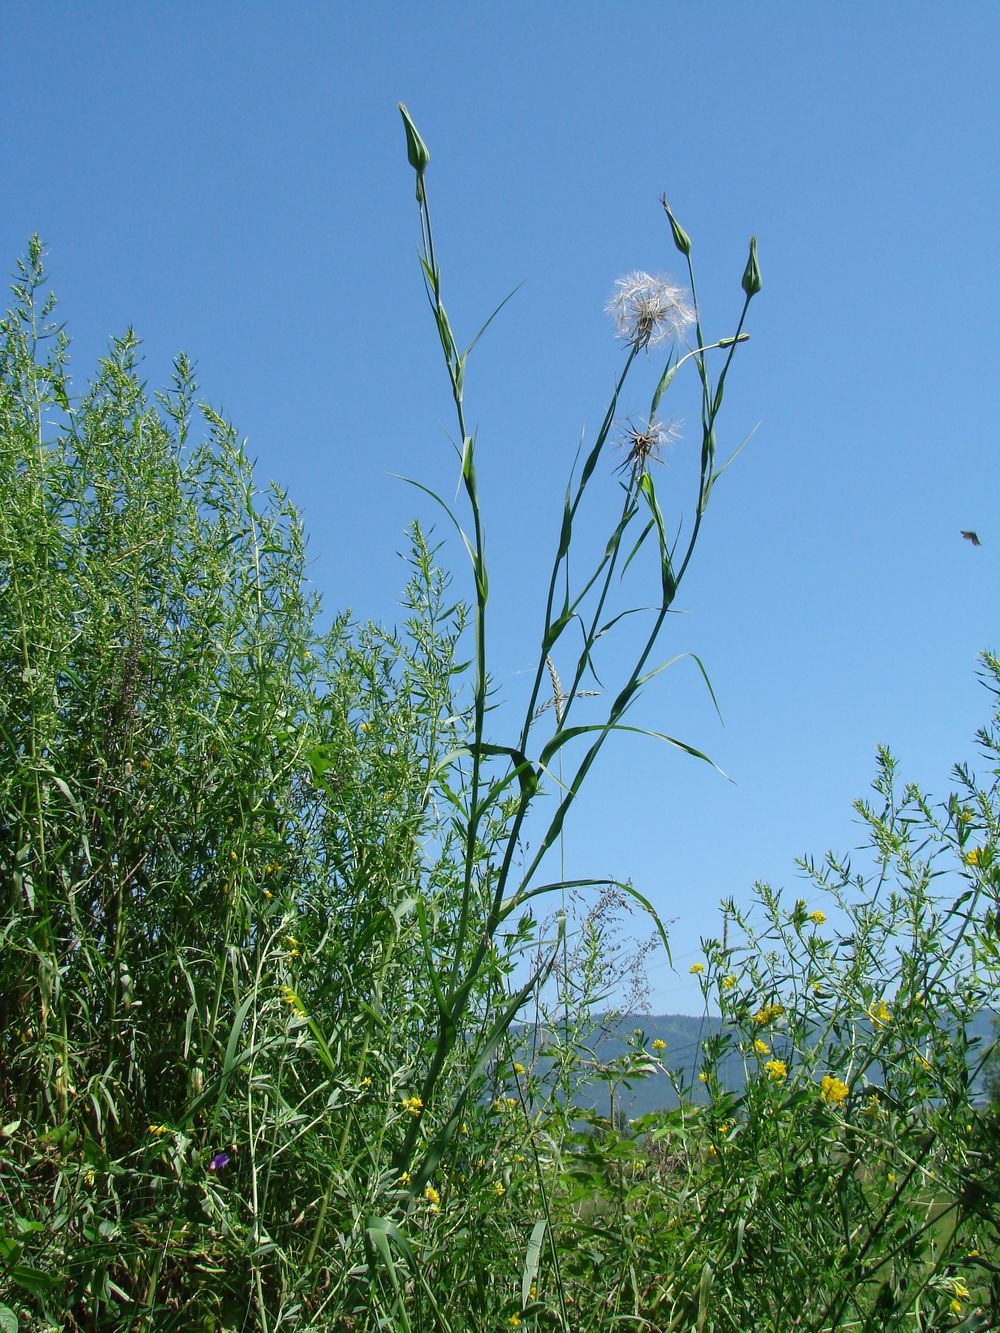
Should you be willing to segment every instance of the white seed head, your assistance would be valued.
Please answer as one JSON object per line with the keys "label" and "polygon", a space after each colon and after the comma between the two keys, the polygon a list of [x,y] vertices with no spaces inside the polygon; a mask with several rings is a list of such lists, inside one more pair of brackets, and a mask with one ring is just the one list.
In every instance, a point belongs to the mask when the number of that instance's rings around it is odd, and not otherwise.
{"label": "white seed head", "polygon": [[665,425],[655,420],[646,423],[635,424],[630,420],[624,428],[620,443],[627,451],[627,455],[617,470],[639,472],[644,471],[650,459],[662,461],[659,456],[662,450],[675,443],[681,436],[680,423],[672,422]]}
{"label": "white seed head", "polygon": [[687,301],[684,290],[661,277],[636,270],[617,280],[615,285],[616,289],[605,310],[615,318],[617,335],[630,345],[640,347],[652,346],[680,335],[687,326],[694,322],[694,313]]}

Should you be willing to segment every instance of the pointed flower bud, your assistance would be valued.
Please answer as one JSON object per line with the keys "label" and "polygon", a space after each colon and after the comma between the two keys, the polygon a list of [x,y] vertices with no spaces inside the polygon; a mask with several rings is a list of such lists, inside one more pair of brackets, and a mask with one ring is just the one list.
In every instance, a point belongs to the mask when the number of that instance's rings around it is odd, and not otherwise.
{"label": "pointed flower bud", "polygon": [[667,216],[672,232],[674,242],[677,250],[685,256],[689,256],[691,252],[691,239],[674,216],[664,194],[661,198],[661,203]]}
{"label": "pointed flower bud", "polygon": [[407,108],[403,103],[398,104],[403,121],[406,135],[408,161],[417,173],[418,177],[422,177],[429,162],[430,155],[427,147],[412,121]]}
{"label": "pointed flower bud", "polygon": [[762,288],[762,282],[757,257],[757,237],[753,235],[750,239],[749,256],[742,280],[742,287],[748,299],[760,292]]}

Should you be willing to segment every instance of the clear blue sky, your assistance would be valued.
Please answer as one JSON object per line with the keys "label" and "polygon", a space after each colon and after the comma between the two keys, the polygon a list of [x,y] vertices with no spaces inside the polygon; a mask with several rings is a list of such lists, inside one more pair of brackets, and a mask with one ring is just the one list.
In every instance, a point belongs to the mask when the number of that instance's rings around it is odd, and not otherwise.
{"label": "clear blue sky", "polygon": [[[719,488],[662,653],[695,650],[708,666],[726,724],[721,727],[693,669],[677,666],[650,688],[635,718],[704,747],[735,780],[636,738],[611,744],[569,831],[569,869],[632,879],[670,919],[678,973],[653,966],[655,1009],[697,1010],[698,994],[686,972],[703,934],[718,933],[720,897],[746,899],[756,878],[801,894],[793,857],[858,845],[851,800],[868,789],[876,742],[890,743],[908,776],[944,796],[952,762],[969,757],[989,700],[974,678],[977,650],[994,646],[1000,523],[997,219],[1000,215],[996,81],[1000,7],[979,3],[688,3],[410,4],[116,3],[4,5],[0,241],[8,271],[35,229],[49,242],[51,275],[73,338],[78,389],[111,336],[132,322],[144,339],[150,385],[161,384],[178,349],[195,357],[205,398],[234,418],[265,480],[279,479],[305,511],[315,580],[328,608],[392,621],[405,572],[397,556],[410,517],[434,521],[429,503],[389,474],[405,473],[453,494],[450,399],[416,266],[417,217],[396,102],[406,101],[432,152],[429,184],[449,310],[461,339],[519,282],[525,283],[474,355],[466,387],[469,418],[477,424],[492,576],[491,665],[502,694],[519,700],[533,657],[564,482],[581,432],[598,424],[621,353],[603,309],[616,277],[630,269],[679,271],[657,198],[664,191],[694,240],[705,327],[716,337],[731,331],[750,231],[758,233],[764,281],[724,407],[722,450],[762,424]],[[690,434],[657,478],[668,515],[688,510],[695,416],[679,391]],[[624,408],[642,411],[657,369],[651,360]],[[451,541],[446,558],[467,590],[461,550]],[[960,540],[960,528],[978,529],[981,549]]]}

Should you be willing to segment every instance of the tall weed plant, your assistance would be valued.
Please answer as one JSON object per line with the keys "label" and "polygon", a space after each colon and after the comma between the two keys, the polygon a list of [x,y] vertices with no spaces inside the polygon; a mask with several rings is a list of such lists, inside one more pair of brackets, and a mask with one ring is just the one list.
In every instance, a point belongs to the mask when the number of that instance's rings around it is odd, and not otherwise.
{"label": "tall weed plant", "polygon": [[[551,874],[572,804],[611,735],[639,731],[628,711],[663,668],[656,651],[721,473],[716,434],[726,381],[761,277],[752,241],[733,333],[707,341],[697,304],[690,238],[663,200],[669,239],[686,269],[686,287],[640,272],[619,279],[609,304],[625,358],[599,431],[576,460],[539,606],[537,660],[518,725],[497,736],[486,650],[490,587],[473,436],[465,424],[465,373],[472,348],[452,331],[428,204],[428,148],[402,108],[418,208],[421,271],[456,415],[463,514],[440,500],[472,568],[467,605],[416,525],[399,630],[338,620],[321,633],[316,599],[305,591],[303,528],[284,492],[259,488],[232,426],[200,402],[190,363],[179,357],[167,391],[147,396],[134,332],[115,340],[84,397],[73,398],[37,238],[21,263],[0,341],[0,886],[0,1329],[159,1330],[781,1329],[986,1327],[997,1297],[994,1127],[971,1107],[968,1018],[996,996],[996,784],[960,769],[961,790],[941,813],[913,788],[899,796],[887,753],[867,820],[877,868],[809,864],[814,897],[791,905],[761,885],[755,913],[728,908],[731,928],[698,963],[707,1007],[723,1016],[704,1043],[697,1087],[639,1027],[618,1060],[604,1059],[596,1035],[613,991],[637,970],[610,950],[615,915],[628,904],[668,943],[651,905],[632,885]],[[660,406],[682,370],[700,400],[698,467],[683,541],[661,507],[651,463],[675,435]],[[619,1093],[640,1078],[674,1085],[680,1109],[629,1123]],[[586,503],[611,491],[619,507],[606,538],[590,552],[581,534]],[[631,643],[631,664],[582,712],[610,637]],[[652,611],[621,604],[622,576],[633,568],[651,579]],[[648,413],[632,417],[636,379],[652,369]],[[745,1064],[745,1089],[730,1091],[720,1075],[736,1055]],[[589,1110],[588,1087],[604,1088],[608,1115]],[[688,740],[659,734],[660,741],[704,761]],[[996,763],[996,733],[983,731],[983,751]]]}

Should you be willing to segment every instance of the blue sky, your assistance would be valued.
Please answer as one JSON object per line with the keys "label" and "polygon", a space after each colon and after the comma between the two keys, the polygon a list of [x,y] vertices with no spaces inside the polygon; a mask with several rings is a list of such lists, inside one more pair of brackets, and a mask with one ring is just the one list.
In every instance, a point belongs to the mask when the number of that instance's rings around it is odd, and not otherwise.
{"label": "blue sky", "polygon": [[[661,653],[697,652],[710,672],[725,726],[690,666],[677,665],[649,688],[634,718],[706,749],[735,782],[651,742],[625,737],[608,747],[567,836],[569,870],[633,879],[672,924],[676,971],[653,964],[654,1008],[695,1011],[700,997],[687,971],[702,935],[719,933],[719,898],[748,899],[755,878],[805,894],[793,858],[860,843],[851,803],[870,783],[876,743],[891,745],[906,776],[945,796],[952,762],[970,757],[990,700],[975,680],[976,652],[996,643],[998,351],[996,51],[1000,50],[1000,8],[983,4],[597,4],[127,4],[7,6],[0,85],[1,247],[8,271],[33,230],[45,237],[81,389],[109,337],[135,324],[155,387],[181,348],[196,358],[204,397],[235,420],[264,480],[278,479],[305,511],[314,579],[330,611],[395,620],[407,521],[436,521],[430,505],[391,473],[455,493],[448,386],[418,276],[416,211],[396,103],[405,100],[433,154],[428,181],[449,311],[461,341],[517,283],[524,284],[474,354],[467,381],[491,560],[490,661],[501,696],[516,704],[527,685],[564,484],[581,434],[597,426],[622,356],[603,306],[624,271],[680,272],[657,197],[665,192],[694,241],[703,321],[712,337],[729,332],[738,312],[747,236],[758,233],[764,281],[723,407],[721,450],[761,426],[718,488]],[[679,379],[673,411],[690,429],[656,479],[672,521],[689,511],[695,412]],[[617,492],[610,459],[585,539],[598,543]],[[659,370],[641,363],[624,410],[642,412]],[[462,590],[470,586],[460,549],[450,540],[444,556]],[[981,549],[960,540],[960,528],[979,530]]]}

